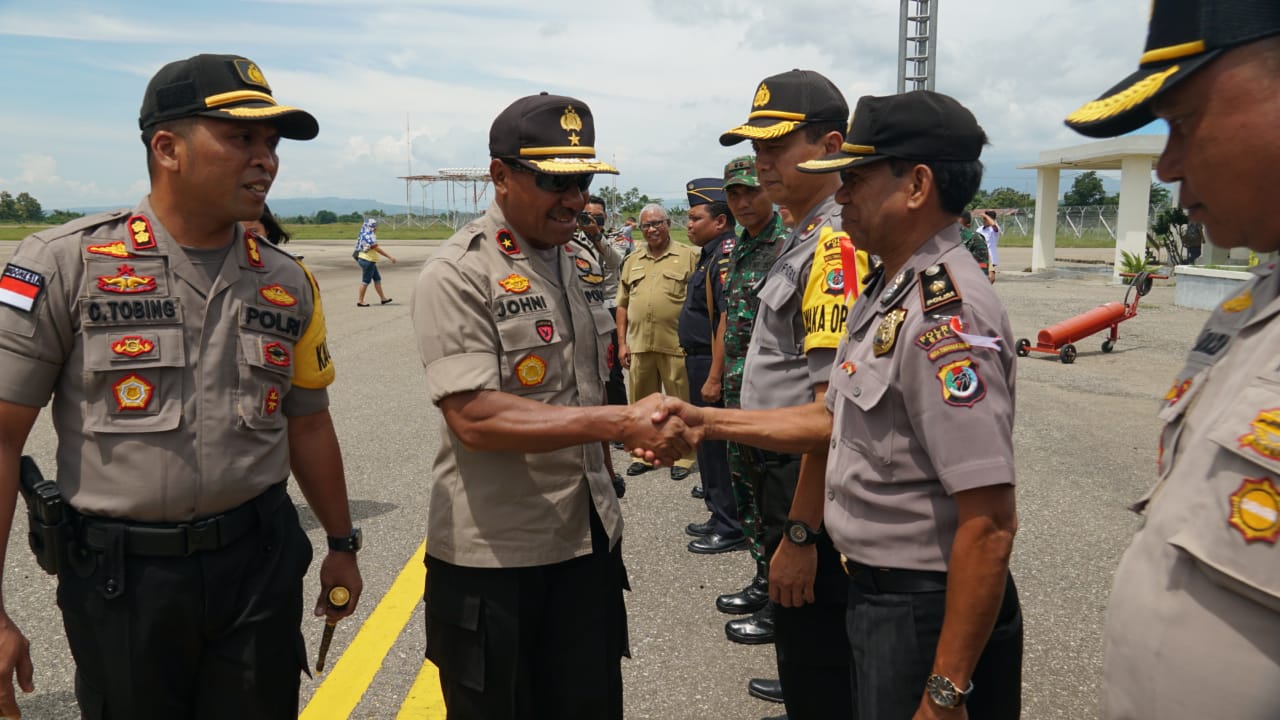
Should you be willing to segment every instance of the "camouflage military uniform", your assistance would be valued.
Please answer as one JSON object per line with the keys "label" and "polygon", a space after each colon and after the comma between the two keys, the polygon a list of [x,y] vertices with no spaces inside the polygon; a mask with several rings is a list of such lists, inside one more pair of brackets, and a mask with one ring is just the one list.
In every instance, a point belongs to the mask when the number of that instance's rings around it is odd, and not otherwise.
{"label": "camouflage military uniform", "polygon": [[[771,223],[755,238],[750,238],[744,230],[731,252],[726,276],[723,281],[723,302],[727,320],[724,333],[725,355],[725,369],[722,384],[725,407],[739,408],[745,358],[759,304],[758,289],[777,257],[786,235],[780,216],[775,214]],[[731,479],[740,519],[750,542],[750,549],[756,560],[763,560],[763,548],[759,539],[759,515],[751,484],[746,481],[750,460],[747,447],[730,442],[728,448]]]}
{"label": "camouflage military uniform", "polygon": [[962,225],[960,231],[962,243],[978,263],[984,270],[988,268],[989,258],[989,254],[985,238],[978,233],[967,227]]}

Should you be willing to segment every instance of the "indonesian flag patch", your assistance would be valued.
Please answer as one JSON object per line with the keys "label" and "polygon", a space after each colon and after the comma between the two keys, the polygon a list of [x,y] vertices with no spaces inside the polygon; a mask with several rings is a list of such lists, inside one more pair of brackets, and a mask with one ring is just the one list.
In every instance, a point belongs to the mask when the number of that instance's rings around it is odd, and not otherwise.
{"label": "indonesian flag patch", "polygon": [[45,284],[45,279],[41,274],[13,264],[7,264],[0,278],[0,302],[26,312],[30,312],[43,289]]}

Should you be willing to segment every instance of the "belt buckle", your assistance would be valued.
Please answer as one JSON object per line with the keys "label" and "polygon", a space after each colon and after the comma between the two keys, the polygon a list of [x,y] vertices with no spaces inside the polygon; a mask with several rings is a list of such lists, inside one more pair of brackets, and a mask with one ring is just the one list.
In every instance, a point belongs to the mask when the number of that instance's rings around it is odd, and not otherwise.
{"label": "belt buckle", "polygon": [[208,518],[185,525],[186,550],[184,555],[189,556],[197,552],[215,550],[219,549],[220,545],[219,520],[215,517]]}

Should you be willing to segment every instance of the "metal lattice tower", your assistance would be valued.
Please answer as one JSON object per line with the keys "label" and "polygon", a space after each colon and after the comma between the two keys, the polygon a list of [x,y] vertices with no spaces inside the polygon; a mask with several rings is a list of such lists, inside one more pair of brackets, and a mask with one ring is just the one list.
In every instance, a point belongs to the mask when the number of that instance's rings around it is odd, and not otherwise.
{"label": "metal lattice tower", "polygon": [[934,90],[936,39],[937,26],[936,19],[937,0],[901,0],[899,58],[899,74],[897,91],[900,93],[913,90]]}

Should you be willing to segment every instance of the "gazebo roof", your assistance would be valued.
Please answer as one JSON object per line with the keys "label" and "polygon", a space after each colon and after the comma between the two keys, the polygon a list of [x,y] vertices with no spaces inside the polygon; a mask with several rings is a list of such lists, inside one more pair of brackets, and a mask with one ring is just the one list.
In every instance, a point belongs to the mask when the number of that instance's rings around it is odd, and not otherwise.
{"label": "gazebo roof", "polygon": [[1019,165],[1019,169],[1119,170],[1124,157],[1142,156],[1159,157],[1164,147],[1167,135],[1129,135],[1062,148],[1042,151],[1038,163]]}

